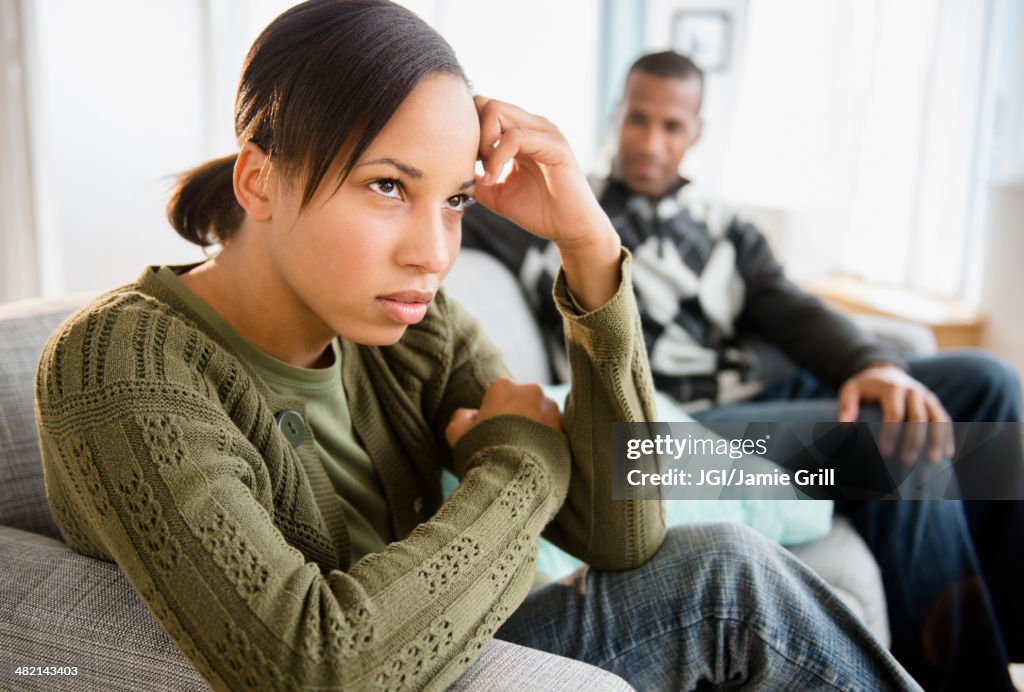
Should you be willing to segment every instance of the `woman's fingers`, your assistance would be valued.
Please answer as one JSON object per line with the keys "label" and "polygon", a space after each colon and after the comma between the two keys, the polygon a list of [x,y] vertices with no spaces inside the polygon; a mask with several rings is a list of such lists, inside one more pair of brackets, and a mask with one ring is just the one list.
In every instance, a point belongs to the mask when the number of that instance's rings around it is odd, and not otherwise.
{"label": "woman's fingers", "polygon": [[487,185],[494,184],[505,166],[510,162],[515,161],[517,165],[529,167],[534,164],[553,166],[566,162],[566,154],[564,141],[550,134],[534,130],[515,128],[505,132],[496,146],[492,148],[482,160],[485,172],[483,183]]}
{"label": "woman's fingers", "polygon": [[[479,113],[481,136],[478,151],[483,168],[473,196],[483,205],[533,234],[556,243],[566,264],[568,285],[582,305],[601,306],[612,295],[619,282],[620,243],[608,218],[597,202],[564,136],[550,121],[509,104],[478,96],[475,101]],[[501,182],[497,182],[507,166],[511,171]]]}
{"label": "woman's fingers", "polygon": [[495,146],[491,147],[480,157],[485,172],[481,181],[484,185],[492,185],[497,181],[503,169],[508,162],[512,161],[519,152],[522,145],[523,131],[519,129],[513,129],[505,132]]}
{"label": "woman's fingers", "polygon": [[519,128],[528,129],[550,133],[558,133],[557,127],[544,117],[533,114],[511,104],[482,96],[478,95],[474,99],[480,120],[481,133],[480,138],[480,151],[481,157],[501,139],[504,132]]}
{"label": "woman's fingers", "polygon": [[446,428],[445,433],[446,438],[450,446],[454,447],[459,438],[472,427],[478,414],[478,409],[460,408],[454,412]]}
{"label": "woman's fingers", "polygon": [[[567,145],[559,130],[545,118],[531,114],[513,105],[476,95],[475,100],[479,112],[481,133],[478,154],[488,172],[487,183],[493,183],[504,164],[512,158],[502,151],[501,165],[487,166],[488,162],[495,161],[495,152],[508,148],[508,140],[526,140],[535,143],[534,153],[546,152],[559,153],[550,160],[541,163],[559,163],[566,158],[564,150]],[[515,150],[530,153],[519,145]]]}
{"label": "woman's fingers", "polygon": [[453,413],[445,431],[445,437],[453,448],[458,440],[476,424],[493,417],[508,414],[523,416],[563,432],[562,415],[557,403],[546,396],[540,386],[535,384],[518,384],[509,378],[503,377],[493,382],[485,393],[479,409],[467,408],[459,408]]}
{"label": "woman's fingers", "polygon": [[562,432],[562,417],[558,405],[544,394],[543,390],[538,384],[518,384],[508,378],[498,378],[485,393],[480,409],[479,419],[484,420],[491,417],[507,414],[524,416]]}

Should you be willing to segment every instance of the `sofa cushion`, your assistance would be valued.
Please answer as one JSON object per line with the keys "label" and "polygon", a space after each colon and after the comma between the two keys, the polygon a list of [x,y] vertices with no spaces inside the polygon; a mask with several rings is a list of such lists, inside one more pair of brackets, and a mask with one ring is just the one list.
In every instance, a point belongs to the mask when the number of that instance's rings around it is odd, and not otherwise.
{"label": "sofa cushion", "polygon": [[0,306],[0,523],[56,537],[60,535],[46,502],[34,412],[35,370],[42,347],[48,337],[82,300],[76,297],[68,301],[34,300]]}
{"label": "sofa cushion", "polygon": [[831,530],[825,539],[792,547],[791,551],[833,587],[841,599],[865,622],[869,629],[884,646],[888,647],[891,639],[884,588],[879,567],[867,545],[847,518],[836,515]]}

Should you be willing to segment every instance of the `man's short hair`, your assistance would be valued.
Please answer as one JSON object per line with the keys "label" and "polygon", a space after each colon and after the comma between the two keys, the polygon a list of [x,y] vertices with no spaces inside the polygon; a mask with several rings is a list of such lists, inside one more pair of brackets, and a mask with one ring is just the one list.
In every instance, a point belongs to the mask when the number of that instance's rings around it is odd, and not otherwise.
{"label": "man's short hair", "polygon": [[637,71],[664,78],[686,79],[692,77],[696,78],[703,89],[704,73],[690,58],[671,50],[647,54],[636,60],[632,65],[629,72]]}

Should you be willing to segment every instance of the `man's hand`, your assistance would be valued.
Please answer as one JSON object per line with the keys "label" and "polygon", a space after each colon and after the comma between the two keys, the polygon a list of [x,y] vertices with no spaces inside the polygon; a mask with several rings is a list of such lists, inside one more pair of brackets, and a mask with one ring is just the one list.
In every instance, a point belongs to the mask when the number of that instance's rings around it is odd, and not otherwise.
{"label": "man's hand", "polygon": [[937,462],[945,455],[950,456],[954,453],[951,425],[928,426],[922,425],[897,426],[884,423],[951,423],[950,417],[935,394],[900,368],[884,363],[869,366],[846,381],[839,390],[839,420],[844,423],[857,421],[861,401],[878,403],[882,412],[883,422],[879,443],[880,449],[885,456],[892,453],[901,426],[906,428],[905,442],[902,452],[904,462],[910,463],[915,460],[927,437],[930,437],[928,455],[929,461]]}
{"label": "man's hand", "polygon": [[545,396],[540,386],[535,384],[518,385],[505,376],[495,381],[486,391],[479,409],[460,408],[454,412],[446,429],[446,438],[453,448],[460,437],[477,424],[489,418],[507,414],[523,416],[563,432],[562,415],[557,403]]}

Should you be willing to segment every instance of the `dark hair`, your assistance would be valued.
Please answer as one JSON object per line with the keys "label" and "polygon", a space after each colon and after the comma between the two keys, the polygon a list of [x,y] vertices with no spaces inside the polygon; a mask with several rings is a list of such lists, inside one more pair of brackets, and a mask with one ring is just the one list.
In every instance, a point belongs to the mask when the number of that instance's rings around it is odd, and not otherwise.
{"label": "dark hair", "polygon": [[636,60],[630,68],[629,73],[637,71],[659,77],[683,80],[690,78],[697,79],[703,96],[704,80],[704,73],[690,58],[671,50],[647,54]]}
{"label": "dark hair", "polygon": [[657,76],[667,78],[684,79],[695,76],[703,86],[704,75],[702,70],[688,57],[673,51],[662,51],[641,56],[632,65],[629,72],[638,71]]}
{"label": "dark hair", "polygon": [[[385,0],[310,0],[284,12],[262,31],[247,55],[236,97],[235,129],[239,144],[251,141],[265,151],[274,168],[303,181],[302,207],[309,203],[337,158],[344,155],[337,185],[341,185],[361,155],[420,81],[434,73],[448,73],[469,83],[449,44],[410,10]],[[233,192],[233,168],[236,156],[232,155],[209,162],[181,176],[166,209],[168,218],[181,237],[201,246],[228,240],[245,218]]]}

